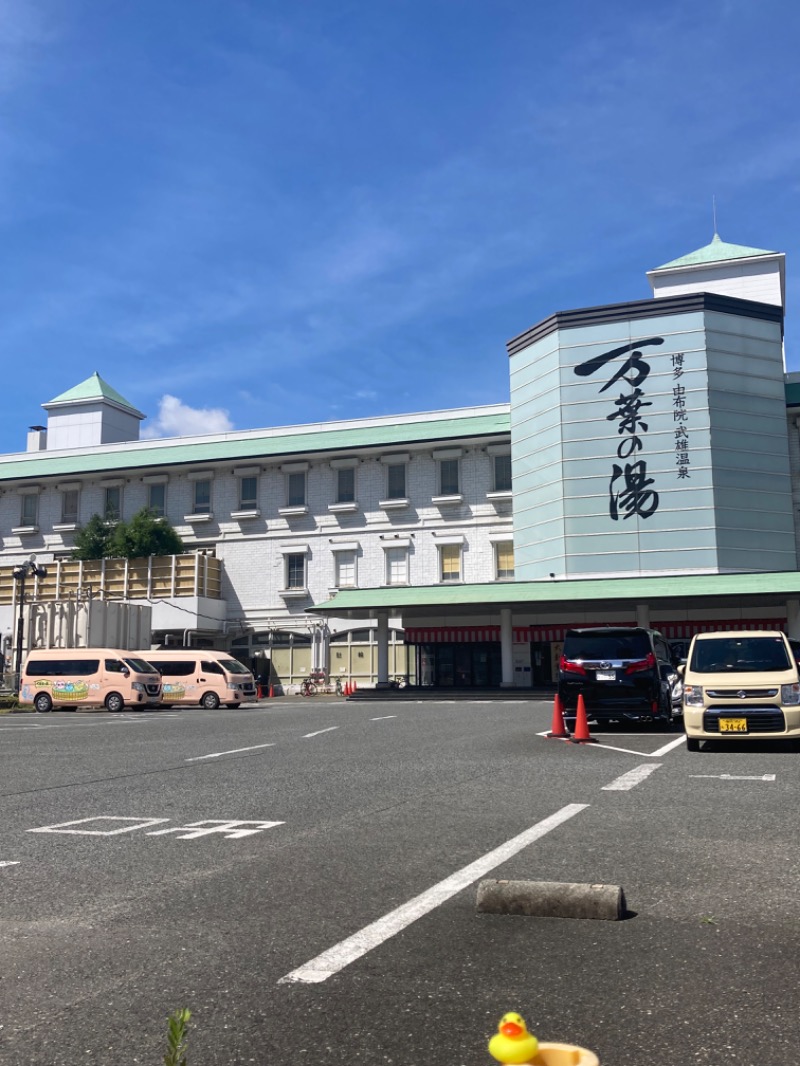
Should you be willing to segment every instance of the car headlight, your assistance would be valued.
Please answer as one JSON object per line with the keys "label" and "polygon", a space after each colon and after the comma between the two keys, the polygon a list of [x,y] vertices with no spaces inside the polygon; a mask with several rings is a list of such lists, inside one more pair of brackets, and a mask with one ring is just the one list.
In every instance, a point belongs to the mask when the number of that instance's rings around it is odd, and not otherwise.
{"label": "car headlight", "polygon": [[800,704],[800,684],[787,684],[781,686],[781,702],[785,705],[795,705]]}
{"label": "car headlight", "polygon": [[227,683],[227,689],[232,690],[236,690],[240,688],[240,685],[237,683]]}
{"label": "car headlight", "polygon": [[684,685],[684,704],[688,706],[703,707],[703,690],[702,686],[692,685]]}
{"label": "car headlight", "polygon": [[134,691],[145,692],[146,688],[145,684],[136,682],[132,683],[132,688]]}

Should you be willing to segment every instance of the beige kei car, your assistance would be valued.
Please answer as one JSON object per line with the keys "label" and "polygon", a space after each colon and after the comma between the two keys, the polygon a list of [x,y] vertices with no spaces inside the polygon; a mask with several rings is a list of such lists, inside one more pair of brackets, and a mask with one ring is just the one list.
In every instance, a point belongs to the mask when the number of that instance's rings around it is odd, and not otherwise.
{"label": "beige kei car", "polygon": [[683,677],[683,713],[688,751],[699,751],[701,740],[735,740],[745,738],[800,739],[800,681],[797,662],[789,639],[780,631],[734,631],[697,634],[692,641],[685,666],[677,668]]}

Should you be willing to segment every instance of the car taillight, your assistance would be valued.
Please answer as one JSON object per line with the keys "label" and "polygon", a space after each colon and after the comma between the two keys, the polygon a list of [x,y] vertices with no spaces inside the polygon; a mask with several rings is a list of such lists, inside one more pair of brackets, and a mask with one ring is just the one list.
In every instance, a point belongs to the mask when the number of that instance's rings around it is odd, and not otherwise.
{"label": "car taillight", "polygon": [[574,673],[586,676],[587,672],[583,665],[577,662],[569,660],[562,654],[559,661],[559,667],[561,671],[569,673]]}
{"label": "car taillight", "polygon": [[648,670],[654,668],[656,665],[656,660],[655,656],[651,651],[645,659],[633,662],[627,665],[625,669],[625,674],[631,674]]}

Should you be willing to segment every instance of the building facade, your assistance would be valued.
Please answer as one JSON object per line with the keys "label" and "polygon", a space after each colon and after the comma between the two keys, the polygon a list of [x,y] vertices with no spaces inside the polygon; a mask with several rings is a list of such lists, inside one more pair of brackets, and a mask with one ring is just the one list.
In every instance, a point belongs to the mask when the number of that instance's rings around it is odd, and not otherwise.
{"label": "building facade", "polygon": [[[723,626],[799,626],[798,527],[800,380],[784,373],[784,256],[722,242],[716,236],[709,246],[649,273],[654,298],[554,314],[509,342],[510,404],[172,439],[139,440],[140,412],[97,374],[43,405],[48,424],[31,426],[26,451],[0,457],[0,627],[8,657],[14,645],[21,590],[12,570],[33,554],[48,576],[31,578],[26,594],[43,601],[92,595],[150,604],[156,643],[202,643],[227,649],[288,688],[316,667],[370,685],[400,673],[421,684],[490,686],[551,683],[565,629],[575,624],[653,624],[672,639],[688,639],[696,629]],[[169,520],[184,540],[187,554],[173,558],[79,564],[70,558],[76,533],[94,514],[125,520],[145,506]]]}

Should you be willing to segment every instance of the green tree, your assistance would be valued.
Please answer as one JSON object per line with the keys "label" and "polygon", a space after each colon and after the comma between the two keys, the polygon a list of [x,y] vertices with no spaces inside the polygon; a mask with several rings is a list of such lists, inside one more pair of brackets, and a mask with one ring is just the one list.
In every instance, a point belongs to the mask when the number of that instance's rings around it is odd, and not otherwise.
{"label": "green tree", "polygon": [[110,554],[109,547],[114,528],[112,524],[103,519],[99,514],[94,514],[83,528],[75,536],[75,547],[72,553],[74,559],[92,560],[106,557]]}
{"label": "green tree", "polygon": [[149,508],[143,508],[133,516],[129,522],[118,522],[114,527],[109,541],[107,555],[111,557],[124,558],[141,558],[153,555],[170,555],[183,553],[184,549],[183,541],[169,522],[155,515]]}
{"label": "green tree", "polygon": [[147,508],[143,508],[133,516],[129,522],[109,522],[96,513],[76,536],[72,558],[86,560],[106,558],[141,558],[153,555],[167,555],[180,554],[185,550],[181,538],[170,524]]}

